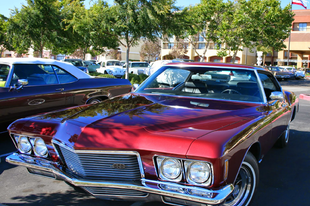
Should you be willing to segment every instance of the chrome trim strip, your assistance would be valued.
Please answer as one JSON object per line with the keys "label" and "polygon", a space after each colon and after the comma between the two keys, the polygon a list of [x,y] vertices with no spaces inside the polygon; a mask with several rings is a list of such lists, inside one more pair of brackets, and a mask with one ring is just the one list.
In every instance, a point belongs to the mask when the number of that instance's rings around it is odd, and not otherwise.
{"label": "chrome trim strip", "polygon": [[[58,164],[41,158],[35,158],[28,156],[15,153],[6,158],[7,162],[12,164],[45,171],[50,172],[58,179],[66,181],[76,186],[102,187],[117,188],[129,189],[141,191],[153,194],[158,195],[173,197],[181,199],[185,199],[190,201],[199,202],[207,204],[218,204],[224,201],[227,196],[234,190],[234,186],[231,184],[217,190],[212,190],[199,187],[194,187],[182,185],[174,183],[158,181],[154,180],[141,179],[142,186],[137,184],[131,183],[127,183],[107,181],[89,181],[77,179],[67,174],[60,170]],[[180,187],[186,189],[197,190],[202,191],[205,193],[212,193],[214,196],[210,198],[197,196],[171,191],[163,190],[159,185],[165,185],[174,187]],[[24,160],[28,158],[28,161]],[[145,199],[145,197],[142,198]]]}

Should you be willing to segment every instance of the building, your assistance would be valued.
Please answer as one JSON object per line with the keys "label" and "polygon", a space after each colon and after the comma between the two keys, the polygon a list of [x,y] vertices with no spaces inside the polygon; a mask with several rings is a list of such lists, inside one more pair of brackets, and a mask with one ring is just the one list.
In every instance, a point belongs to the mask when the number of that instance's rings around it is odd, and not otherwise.
{"label": "building", "polygon": [[[286,44],[286,49],[282,51],[278,52],[278,60],[277,58],[278,65],[295,65],[299,68],[305,67],[310,68],[310,9],[304,9],[302,10],[292,10],[295,14],[293,23],[292,24],[292,29],[290,37],[284,41],[285,46]],[[289,52],[289,56],[287,55]]]}
{"label": "building", "polygon": [[[200,57],[203,56],[203,53],[205,49],[206,43],[205,39],[200,35],[198,35],[196,45],[195,43],[196,50],[195,50],[193,45],[188,42],[187,40],[183,40],[182,44],[184,44],[186,48],[187,52],[180,58],[185,59],[190,59],[196,61],[200,61]],[[215,62],[232,63],[232,57],[231,55],[224,57],[219,57],[217,53],[220,51],[216,48],[219,48],[223,45],[217,45],[211,42],[209,45],[203,61],[208,62]],[[238,51],[234,63],[248,65],[254,65],[256,62],[256,50],[251,50],[247,48],[243,48],[243,51]],[[176,46],[179,42],[173,37],[172,38],[168,38],[162,42],[161,58],[162,60],[174,58],[172,56],[171,58],[171,53]]]}

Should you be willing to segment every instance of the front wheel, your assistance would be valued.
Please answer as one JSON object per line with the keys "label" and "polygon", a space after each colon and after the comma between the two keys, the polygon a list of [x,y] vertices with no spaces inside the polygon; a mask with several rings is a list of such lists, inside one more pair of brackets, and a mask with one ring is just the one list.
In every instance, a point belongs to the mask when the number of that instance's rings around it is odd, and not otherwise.
{"label": "front wheel", "polygon": [[247,206],[251,202],[259,180],[259,170],[257,161],[255,157],[249,152],[248,152],[242,164],[234,184],[234,188],[233,192],[229,195],[223,204],[225,206]]}

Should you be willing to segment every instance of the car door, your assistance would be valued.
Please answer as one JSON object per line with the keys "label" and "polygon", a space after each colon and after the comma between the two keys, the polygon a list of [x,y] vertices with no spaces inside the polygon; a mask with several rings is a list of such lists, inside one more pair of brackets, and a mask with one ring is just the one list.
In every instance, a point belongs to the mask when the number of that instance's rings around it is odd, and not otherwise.
{"label": "car door", "polygon": [[[11,121],[15,119],[23,117],[53,110],[66,107],[67,101],[66,103],[67,94],[65,90],[66,83],[61,84],[60,81],[65,82],[69,82],[65,80],[64,81],[65,75],[60,79],[56,73],[67,73],[60,68],[50,65],[24,64],[16,64],[18,65],[13,65],[11,74],[9,87],[0,88],[1,95],[0,106],[0,121]],[[67,77],[69,81],[76,81],[77,79],[71,75],[69,73]],[[22,81],[27,82],[27,84],[22,86],[18,83]]]}
{"label": "car door", "polygon": [[[278,137],[286,130],[288,122],[289,122],[290,114],[290,110],[286,95],[283,92],[278,82],[272,74],[268,72],[260,71],[258,73],[261,80],[264,91],[266,96],[267,102],[267,108],[268,113],[266,117],[266,121],[270,126],[271,124],[271,136],[272,140],[271,141],[269,140],[267,144],[269,144],[268,149],[270,149],[274,144]],[[284,100],[272,100],[271,101],[270,96],[272,92],[278,92],[282,92],[284,96]]]}

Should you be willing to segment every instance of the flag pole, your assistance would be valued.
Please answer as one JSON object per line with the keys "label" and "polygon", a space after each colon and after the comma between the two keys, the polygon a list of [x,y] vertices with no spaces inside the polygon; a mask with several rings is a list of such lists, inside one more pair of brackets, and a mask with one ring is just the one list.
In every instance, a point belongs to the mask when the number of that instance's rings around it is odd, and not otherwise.
{"label": "flag pole", "polygon": [[[290,30],[289,38],[288,47],[287,62],[287,66],[289,66],[289,62],[290,52],[290,46],[291,36],[291,32]],[[290,7],[291,12],[292,10],[292,1],[294,0],[291,0]],[[291,29],[293,29],[292,27]]]}

